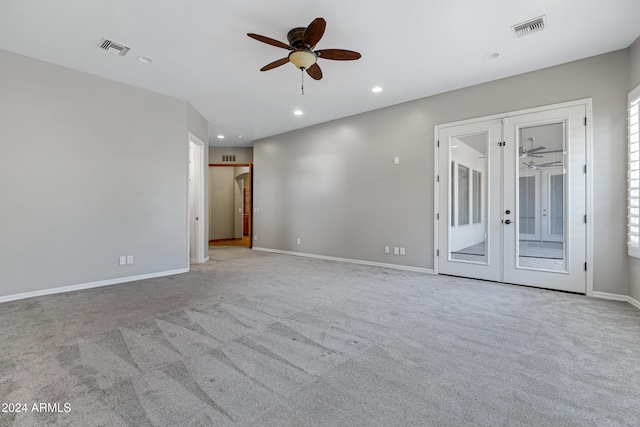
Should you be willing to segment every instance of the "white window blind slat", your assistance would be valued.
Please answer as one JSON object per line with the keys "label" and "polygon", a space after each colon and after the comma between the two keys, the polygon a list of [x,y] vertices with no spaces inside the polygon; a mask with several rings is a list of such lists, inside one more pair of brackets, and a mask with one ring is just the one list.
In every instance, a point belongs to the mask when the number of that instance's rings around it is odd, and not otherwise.
{"label": "white window blind slat", "polygon": [[628,255],[640,258],[640,85],[629,94],[628,115],[628,204]]}

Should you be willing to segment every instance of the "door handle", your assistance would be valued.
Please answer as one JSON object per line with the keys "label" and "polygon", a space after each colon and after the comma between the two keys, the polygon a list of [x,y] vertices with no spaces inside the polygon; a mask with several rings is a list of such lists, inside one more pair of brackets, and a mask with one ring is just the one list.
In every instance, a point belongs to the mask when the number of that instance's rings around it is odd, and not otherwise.
{"label": "door handle", "polygon": [[513,223],[514,225],[515,223],[515,222],[508,219],[503,222],[508,225]]}

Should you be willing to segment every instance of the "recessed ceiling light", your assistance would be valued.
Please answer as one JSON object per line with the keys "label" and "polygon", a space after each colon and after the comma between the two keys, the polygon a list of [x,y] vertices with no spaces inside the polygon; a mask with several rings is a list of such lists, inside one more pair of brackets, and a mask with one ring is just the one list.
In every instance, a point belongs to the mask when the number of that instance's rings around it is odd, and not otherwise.
{"label": "recessed ceiling light", "polygon": [[241,139],[242,137],[243,139],[243,135],[237,135],[237,138]]}
{"label": "recessed ceiling light", "polygon": [[218,137],[216,138],[220,139],[224,139],[225,137],[224,135],[220,134],[216,136]]}
{"label": "recessed ceiling light", "polygon": [[144,56],[139,56],[137,57],[138,61],[139,61],[146,64],[150,64],[154,62],[154,61],[152,58]]}
{"label": "recessed ceiling light", "polygon": [[295,110],[294,113],[294,115],[299,116],[303,115],[303,112],[300,110]]}
{"label": "recessed ceiling light", "polygon": [[373,88],[372,87],[372,92],[374,93],[378,93],[382,91],[383,90],[382,87],[377,86]]}
{"label": "recessed ceiling light", "polygon": [[488,60],[492,60],[497,58],[501,55],[499,53],[495,52],[491,53],[488,53],[484,55],[484,59]]}

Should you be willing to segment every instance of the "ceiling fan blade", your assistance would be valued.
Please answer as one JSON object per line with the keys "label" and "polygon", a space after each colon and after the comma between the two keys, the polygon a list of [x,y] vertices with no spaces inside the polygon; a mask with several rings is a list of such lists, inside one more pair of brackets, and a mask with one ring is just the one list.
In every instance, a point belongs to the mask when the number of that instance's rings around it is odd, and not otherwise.
{"label": "ceiling fan blade", "polygon": [[316,80],[320,80],[323,77],[321,68],[319,67],[317,63],[315,63],[310,67],[306,70],[309,76]]}
{"label": "ceiling fan blade", "polygon": [[252,33],[247,33],[248,36],[254,39],[270,45],[278,47],[289,50],[292,50],[292,47],[284,43],[274,39],[256,34]]}
{"label": "ceiling fan blade", "polygon": [[562,148],[557,150],[541,151],[540,151],[535,154],[546,154],[559,152],[563,152]]}
{"label": "ceiling fan blade", "polygon": [[285,57],[266,65],[259,70],[262,71],[267,71],[285,64],[289,62],[289,58]]}
{"label": "ceiling fan blade", "polygon": [[539,146],[526,151],[528,153],[534,153],[541,150],[547,149],[547,147],[545,146]]}
{"label": "ceiling fan blade", "polygon": [[312,49],[319,41],[322,37],[325,31],[326,26],[326,22],[323,18],[319,18],[314,19],[309,25],[305,31],[302,39],[302,43]]}
{"label": "ceiling fan blade", "polygon": [[553,161],[555,162],[551,162],[540,164],[537,166],[544,167],[551,166],[555,165],[559,163],[564,163],[561,161]]}
{"label": "ceiling fan blade", "polygon": [[356,60],[361,58],[361,54],[357,52],[348,50],[340,49],[324,49],[315,51],[319,58],[333,60]]}

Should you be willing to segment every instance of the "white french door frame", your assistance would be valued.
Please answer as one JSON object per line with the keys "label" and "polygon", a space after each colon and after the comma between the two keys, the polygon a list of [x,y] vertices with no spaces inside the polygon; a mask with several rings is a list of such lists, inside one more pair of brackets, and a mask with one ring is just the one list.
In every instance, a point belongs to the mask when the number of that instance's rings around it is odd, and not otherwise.
{"label": "white french door frame", "polygon": [[[593,131],[592,124],[593,110],[591,97],[577,100],[510,112],[442,124],[434,126],[434,142],[433,147],[434,151],[434,210],[433,214],[434,222],[433,228],[434,236],[433,260],[434,272],[438,275],[438,250],[440,246],[439,237],[439,223],[438,216],[440,212],[440,220],[449,221],[446,215],[441,214],[448,211],[448,207],[440,207],[439,202],[440,198],[438,181],[441,174],[439,170],[439,159],[438,146],[435,142],[438,141],[440,129],[450,127],[478,123],[493,120],[507,119],[511,117],[576,106],[584,106],[586,115],[585,138],[585,154],[586,172],[585,176],[586,202],[585,208],[587,217],[586,230],[586,261],[587,265],[586,276],[586,296],[593,296],[593,188]],[[442,191],[449,191],[448,187]]]}

